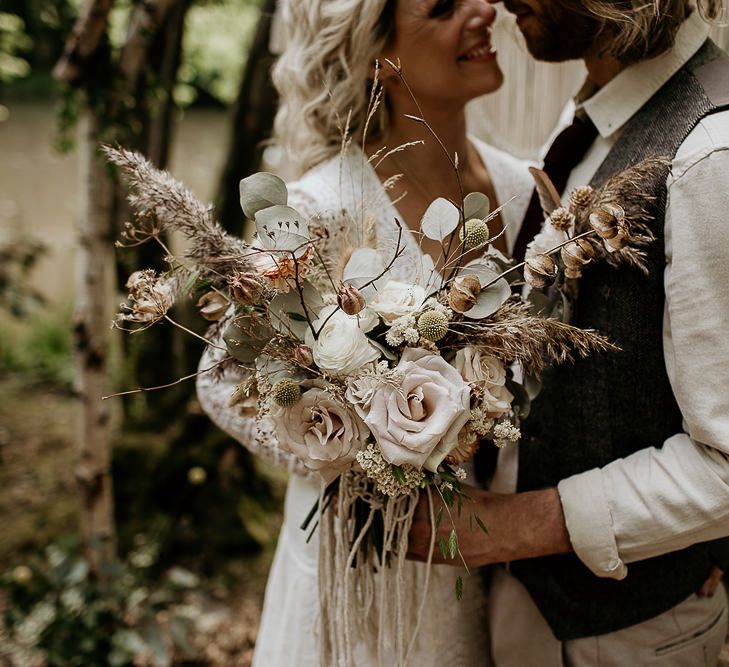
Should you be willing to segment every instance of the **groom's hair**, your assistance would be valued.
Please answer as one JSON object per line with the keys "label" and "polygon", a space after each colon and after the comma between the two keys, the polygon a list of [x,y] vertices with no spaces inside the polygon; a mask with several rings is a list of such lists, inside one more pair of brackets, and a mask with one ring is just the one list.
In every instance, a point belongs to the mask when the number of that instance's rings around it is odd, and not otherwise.
{"label": "groom's hair", "polygon": [[[624,63],[631,63],[657,56],[672,48],[679,27],[692,11],[691,2],[686,0],[604,0],[567,0],[562,4],[568,6],[571,11],[595,20],[599,25],[598,40],[603,40],[601,51],[612,55]],[[702,17],[709,21],[719,18],[724,10],[724,0],[697,0],[696,4]]]}

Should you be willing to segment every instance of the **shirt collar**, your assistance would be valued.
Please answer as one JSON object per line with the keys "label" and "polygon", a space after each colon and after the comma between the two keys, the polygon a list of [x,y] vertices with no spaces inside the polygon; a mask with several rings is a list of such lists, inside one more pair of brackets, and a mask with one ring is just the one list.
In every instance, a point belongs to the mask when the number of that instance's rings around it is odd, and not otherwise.
{"label": "shirt collar", "polygon": [[697,51],[708,37],[709,28],[695,9],[678,30],[673,48],[669,51],[655,58],[633,64],[624,69],[604,86],[583,102],[577,104],[577,109],[585,112],[595,125],[602,137],[606,138],[621,128]]}

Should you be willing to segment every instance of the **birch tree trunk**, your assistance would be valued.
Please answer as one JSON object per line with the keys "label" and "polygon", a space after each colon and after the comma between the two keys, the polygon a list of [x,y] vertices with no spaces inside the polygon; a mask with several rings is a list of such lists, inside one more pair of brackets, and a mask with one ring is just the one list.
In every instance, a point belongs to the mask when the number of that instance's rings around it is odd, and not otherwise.
{"label": "birch tree trunk", "polygon": [[97,156],[98,129],[93,114],[87,111],[83,115],[79,124],[80,200],[78,225],[76,298],[74,320],[74,339],[76,370],[75,382],[78,401],[78,458],[76,478],[79,485],[81,505],[81,529],[87,557],[95,574],[101,575],[101,565],[115,558],[116,548],[110,454],[109,407],[100,398],[108,392],[107,361],[110,293],[107,271],[111,261],[110,222],[109,210],[112,187],[107,170]]}

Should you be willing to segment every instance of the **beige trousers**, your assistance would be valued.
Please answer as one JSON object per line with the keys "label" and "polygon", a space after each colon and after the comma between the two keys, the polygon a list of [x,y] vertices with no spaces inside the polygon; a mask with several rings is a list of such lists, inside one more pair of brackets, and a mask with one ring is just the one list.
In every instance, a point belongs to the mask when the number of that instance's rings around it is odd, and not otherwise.
{"label": "beige trousers", "polygon": [[612,633],[563,642],[557,641],[523,585],[501,567],[494,572],[490,594],[490,633],[495,667],[715,667],[727,634],[727,594],[722,585],[711,599],[692,595],[674,608],[652,619]]}

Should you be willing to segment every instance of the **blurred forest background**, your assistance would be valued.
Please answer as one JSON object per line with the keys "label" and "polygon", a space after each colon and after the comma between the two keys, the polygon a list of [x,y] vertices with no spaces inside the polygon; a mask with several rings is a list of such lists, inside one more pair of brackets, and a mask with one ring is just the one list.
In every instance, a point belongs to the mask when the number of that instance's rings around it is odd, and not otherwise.
{"label": "blurred forest background", "polygon": [[[258,168],[277,100],[268,82],[270,24],[274,3],[269,0],[3,0],[0,12],[0,448],[0,608],[0,665],[247,665],[250,659],[266,575],[277,533],[284,479],[217,430],[199,410],[191,381],[166,391],[100,401],[99,396],[128,388],[163,384],[193,371],[203,345],[162,326],[132,337],[108,330],[115,305],[124,300],[123,284],[131,269],[153,263],[153,248],[113,249],[127,215],[123,191],[95,152],[99,142],[117,142],[137,149],[184,181],[203,201],[215,201],[221,223],[242,234],[237,181]],[[207,323],[195,313],[177,312],[178,319],[202,334]]]}
{"label": "blurred forest background", "polygon": [[[159,262],[153,247],[113,249],[128,216],[124,190],[98,154],[99,143],[117,143],[140,151],[185,183],[201,200],[214,202],[217,218],[231,233],[244,233],[237,182],[264,164],[277,165],[274,149],[265,149],[277,101],[269,80],[273,0],[2,0],[0,7],[0,491],[0,666],[247,666],[250,662],[266,576],[278,532],[285,475],[256,459],[213,426],[197,405],[192,381],[161,390],[100,401],[99,397],[132,388],[166,384],[194,371],[203,344],[176,329],[159,325],[130,337],[108,329],[116,305],[125,299],[124,283],[131,270]],[[493,36],[508,77],[503,90],[479,103],[471,117],[472,132],[521,156],[534,157],[584,72],[579,62],[558,66],[533,63],[515,44],[513,25]],[[174,318],[201,335],[207,326],[199,313],[177,307]]]}

